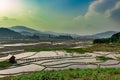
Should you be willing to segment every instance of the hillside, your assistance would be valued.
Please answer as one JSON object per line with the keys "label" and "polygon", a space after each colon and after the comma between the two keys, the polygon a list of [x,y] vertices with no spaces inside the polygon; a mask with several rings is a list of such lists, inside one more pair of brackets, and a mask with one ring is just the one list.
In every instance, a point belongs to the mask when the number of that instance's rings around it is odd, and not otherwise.
{"label": "hillside", "polygon": [[114,34],[119,33],[115,31],[106,31],[108,32],[104,32],[93,35],[94,37],[103,38],[108,38],[112,36]]}
{"label": "hillside", "polygon": [[109,38],[96,39],[95,39],[93,43],[96,43],[94,44],[99,43],[120,43],[120,32],[115,34],[114,34]]}
{"label": "hillside", "polygon": [[15,26],[8,28],[17,32],[25,32],[34,33],[38,33],[41,32],[30,28],[28,28],[24,26]]}
{"label": "hillside", "polygon": [[0,28],[0,37],[18,37],[23,36],[19,33],[14,31],[7,28]]}
{"label": "hillside", "polygon": [[116,44],[116,42],[120,43],[120,32],[118,33],[117,33],[113,35],[112,34],[111,41],[111,42],[115,42]]}

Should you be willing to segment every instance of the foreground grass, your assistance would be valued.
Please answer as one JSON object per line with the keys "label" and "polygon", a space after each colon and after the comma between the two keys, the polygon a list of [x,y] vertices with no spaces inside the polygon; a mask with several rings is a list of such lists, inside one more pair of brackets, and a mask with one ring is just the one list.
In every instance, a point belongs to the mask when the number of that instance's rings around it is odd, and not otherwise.
{"label": "foreground grass", "polygon": [[8,67],[12,66],[12,63],[10,63],[7,61],[2,61],[4,62],[0,62],[0,70],[3,69],[7,68]]}
{"label": "foreground grass", "polygon": [[83,53],[87,52],[91,52],[90,51],[84,48],[73,49],[71,48],[34,48],[30,49],[25,49],[26,52],[33,52],[46,51],[55,51],[60,50],[65,51],[70,53],[74,52],[83,54]]}
{"label": "foreground grass", "polygon": [[9,77],[1,79],[2,80],[120,80],[120,69],[110,68],[112,69],[70,69],[66,70],[52,71],[46,71],[36,72],[29,74],[19,76],[13,77]]}

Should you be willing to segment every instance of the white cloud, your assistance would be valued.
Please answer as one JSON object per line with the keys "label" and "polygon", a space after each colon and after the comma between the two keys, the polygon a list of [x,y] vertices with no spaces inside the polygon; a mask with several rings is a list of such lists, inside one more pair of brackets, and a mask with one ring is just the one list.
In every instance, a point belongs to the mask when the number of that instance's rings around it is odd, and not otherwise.
{"label": "white cloud", "polygon": [[[82,16],[86,19],[90,19],[89,18],[102,15],[103,16],[107,18],[109,18],[115,21],[119,19],[120,21],[120,0],[97,0],[93,2],[89,5],[89,6],[88,10],[85,15],[86,16]],[[77,16],[76,19],[79,19],[80,17],[81,16]]]}
{"label": "white cloud", "polygon": [[110,18],[119,23],[120,19],[120,0],[117,4],[116,2],[116,5],[110,10],[108,12]]}
{"label": "white cloud", "polygon": [[87,12],[84,16],[80,15],[74,18],[74,20],[76,23],[76,25],[80,25],[77,27],[81,27],[79,28],[83,31],[87,29],[89,31],[84,31],[87,32],[92,32],[90,33],[95,32],[102,32],[112,30],[118,30],[120,29],[119,25],[115,23],[117,21],[114,21],[120,19],[120,0],[97,0],[95,1],[90,4]]}

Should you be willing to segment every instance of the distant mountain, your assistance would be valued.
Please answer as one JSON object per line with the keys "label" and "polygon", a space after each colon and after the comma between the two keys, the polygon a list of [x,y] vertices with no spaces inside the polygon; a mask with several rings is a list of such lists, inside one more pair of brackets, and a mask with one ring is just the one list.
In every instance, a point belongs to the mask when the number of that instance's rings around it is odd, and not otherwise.
{"label": "distant mountain", "polygon": [[24,26],[15,26],[8,28],[17,32],[21,32],[20,33],[22,32],[25,33],[23,32],[28,33],[37,33],[41,32],[30,28],[28,28]]}
{"label": "distant mountain", "polygon": [[36,35],[34,34],[40,35],[45,34],[41,32],[34,29],[23,26],[14,26],[9,28],[9,29],[13,30],[20,33],[20,34],[30,36]]}
{"label": "distant mountain", "polygon": [[76,37],[79,39],[98,39],[105,38],[109,38],[114,34],[119,32],[116,31],[108,31],[104,32],[91,35],[80,36]]}
{"label": "distant mountain", "polygon": [[45,37],[45,38],[49,37],[49,35],[53,36],[54,37],[62,35],[64,35],[69,36],[67,35],[74,37],[72,38],[83,39],[92,39],[105,38],[111,37],[113,34],[117,33],[117,31],[109,31],[96,34],[92,35],[81,36],[76,34],[71,34],[63,33],[59,33],[48,31],[43,32],[30,28],[23,26],[14,26],[10,28],[8,29],[10,29],[20,33],[23,35],[31,36],[36,35],[40,36],[41,37]]}
{"label": "distant mountain", "polygon": [[66,36],[70,36],[74,38],[80,37],[80,35],[74,34],[62,33],[53,32],[49,31],[44,31],[46,32],[42,32],[44,33],[56,36],[61,36],[62,35]]}
{"label": "distant mountain", "polygon": [[21,31],[23,32],[18,32],[21,34],[25,36],[33,36],[35,34],[33,33],[28,32],[24,31]]}
{"label": "distant mountain", "polygon": [[42,37],[49,37],[49,35],[54,36],[52,37],[63,35],[69,35],[74,36],[72,35],[77,36],[75,34],[71,35],[73,34],[60,33],[53,32],[49,31],[42,32],[34,29],[23,26],[14,26],[9,28],[9,29],[13,30],[22,34],[23,35],[27,35],[31,36],[34,35],[38,35]]}
{"label": "distant mountain", "polygon": [[42,39],[48,39],[50,34],[43,32],[30,28],[23,26],[15,26],[8,28],[10,29],[20,33],[21,34],[25,36],[32,36],[36,35],[40,37]]}
{"label": "distant mountain", "polygon": [[7,28],[0,28],[0,37],[20,37],[23,36],[19,33],[14,31]]}
{"label": "distant mountain", "polygon": [[114,34],[119,33],[116,31],[106,31],[108,32],[99,33],[91,36],[93,36],[97,38],[109,38],[110,37]]}

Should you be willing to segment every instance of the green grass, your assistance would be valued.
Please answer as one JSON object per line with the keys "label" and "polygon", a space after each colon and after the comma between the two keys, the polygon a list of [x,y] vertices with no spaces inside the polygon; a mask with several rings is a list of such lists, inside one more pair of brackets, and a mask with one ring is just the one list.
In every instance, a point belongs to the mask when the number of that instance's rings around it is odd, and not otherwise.
{"label": "green grass", "polygon": [[95,58],[98,60],[105,61],[112,59],[107,57],[102,56],[100,57]]}
{"label": "green grass", "polygon": [[24,50],[27,52],[33,52],[46,51],[54,51],[61,50],[71,53],[75,52],[78,53],[82,53],[80,54],[88,52],[101,51],[115,52],[116,52],[120,53],[120,44],[96,44],[92,46],[87,48],[79,48],[75,49],[71,48],[29,48]]}
{"label": "green grass", "polygon": [[7,61],[2,61],[4,62],[0,62],[0,70],[3,69],[7,68],[8,67],[12,66],[12,63],[10,63]]}
{"label": "green grass", "polygon": [[66,70],[50,71],[46,71],[36,72],[28,74],[24,75],[26,74],[19,76],[13,77],[9,77],[1,79],[2,80],[120,80],[120,68],[117,69],[115,68],[108,69],[110,68],[106,69],[70,69]]}
{"label": "green grass", "polygon": [[120,44],[96,44],[88,48],[87,49],[87,50],[94,51],[105,51],[112,52],[116,52],[120,53]]}
{"label": "green grass", "polygon": [[75,49],[69,48],[34,48],[30,49],[25,49],[26,52],[33,52],[46,51],[55,51],[60,50],[65,51],[70,53],[74,52],[83,54],[83,53],[87,52],[91,52],[89,50],[82,48]]}

